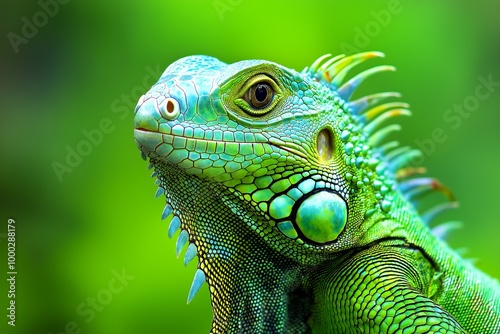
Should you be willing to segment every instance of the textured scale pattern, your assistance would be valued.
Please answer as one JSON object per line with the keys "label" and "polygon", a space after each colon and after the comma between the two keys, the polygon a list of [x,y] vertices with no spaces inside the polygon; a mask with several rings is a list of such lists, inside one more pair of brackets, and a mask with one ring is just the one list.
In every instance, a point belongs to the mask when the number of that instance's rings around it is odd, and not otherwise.
{"label": "textured scale pattern", "polygon": [[[156,84],[140,100],[136,108],[134,137],[144,159],[149,159],[158,188],[155,196],[167,198],[161,217],[168,221],[168,237],[177,236],[175,250],[178,257],[184,252],[185,265],[197,258],[198,266],[188,297],[189,303],[204,284],[208,284],[213,312],[212,333],[240,332],[248,333],[500,333],[500,288],[498,283],[476,269],[441,241],[446,232],[460,224],[450,222],[430,228],[429,223],[442,212],[456,206],[453,194],[437,180],[420,175],[426,171],[411,163],[421,152],[386,139],[401,126],[387,123],[394,117],[411,115],[406,103],[393,101],[401,96],[394,92],[377,93],[356,99],[351,98],[358,86],[373,74],[395,70],[390,66],[376,66],[348,78],[354,67],[369,59],[384,56],[376,51],[347,56],[325,55],[300,72],[264,60],[250,60],[227,64],[208,56],[192,56],[180,59],[169,66]],[[440,191],[451,201],[419,214],[415,208],[416,201],[431,191]]]}
{"label": "textured scale pattern", "polygon": [[[349,318],[341,314],[336,318],[330,318],[337,323],[330,324],[330,331],[349,332],[356,327],[360,332],[381,333],[395,332],[444,333],[457,331],[459,326],[453,319],[443,317],[437,305],[431,303],[418,292],[425,289],[430,277],[424,277],[411,266],[406,263],[407,259],[414,257],[411,250],[398,249],[399,244],[388,245],[384,243],[371,248],[368,257],[362,252],[350,258],[340,267],[335,270],[320,272],[321,278],[317,281],[327,283],[317,287],[330,298],[319,301],[317,308],[320,317],[328,318],[328,314],[334,314],[336,309],[340,310],[347,309],[355,314],[357,322],[353,323],[343,320]],[[419,313],[425,315],[417,320],[412,318]],[[339,294],[327,294],[328,291],[339,291],[344,292]],[[359,287],[354,290],[348,287],[352,285]],[[369,261],[376,256],[377,262]],[[402,277],[408,278],[403,282]],[[399,303],[401,307],[394,307]]]}

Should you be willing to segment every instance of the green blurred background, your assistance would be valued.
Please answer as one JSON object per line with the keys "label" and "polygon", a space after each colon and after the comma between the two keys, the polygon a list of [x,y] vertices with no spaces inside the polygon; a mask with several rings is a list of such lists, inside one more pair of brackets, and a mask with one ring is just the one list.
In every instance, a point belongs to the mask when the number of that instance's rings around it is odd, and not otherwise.
{"label": "green blurred background", "polygon": [[[400,119],[405,131],[398,135],[402,143],[411,145],[430,137],[433,129],[442,128],[447,140],[436,145],[424,160],[430,174],[451,187],[462,205],[458,210],[440,216],[441,220],[459,218],[465,226],[451,235],[449,242],[454,248],[467,248],[466,256],[478,259],[477,266],[494,277],[500,278],[498,201],[499,181],[500,89],[494,91],[454,129],[443,117],[448,109],[470,97],[480,83],[479,76],[500,82],[500,2],[487,0],[467,1],[402,0],[366,1],[253,1],[249,0],[189,1],[73,1],[58,5],[58,12],[44,22],[41,5],[35,1],[3,2],[0,17],[2,33],[1,59],[0,180],[1,188],[0,267],[6,273],[6,240],[7,218],[15,218],[17,227],[17,325],[14,329],[7,325],[3,314],[0,332],[39,333],[81,333],[206,333],[210,327],[211,315],[207,287],[186,307],[187,295],[195,269],[194,263],[186,268],[174,256],[174,241],[167,238],[167,224],[159,220],[164,201],[153,197],[155,187],[133,141],[133,109],[139,96],[151,86],[166,66],[181,57],[194,54],[212,55],[226,62],[255,58],[268,59],[299,70],[323,54],[371,50],[386,52],[386,59],[372,61],[370,65],[391,64],[399,68],[396,73],[383,74],[369,80],[359,93],[397,90],[411,104],[414,115],[411,119]],[[85,131],[97,130],[104,119],[109,129],[71,169],[57,176],[53,166],[54,162],[64,163],[69,149],[84,149]],[[35,19],[39,26],[35,32],[24,29],[29,38],[12,42],[13,33],[22,36],[24,26]],[[8,306],[6,281],[2,279],[0,284],[1,310]],[[129,276],[124,282],[112,280],[118,271]],[[93,298],[97,301],[95,314],[90,311]]]}

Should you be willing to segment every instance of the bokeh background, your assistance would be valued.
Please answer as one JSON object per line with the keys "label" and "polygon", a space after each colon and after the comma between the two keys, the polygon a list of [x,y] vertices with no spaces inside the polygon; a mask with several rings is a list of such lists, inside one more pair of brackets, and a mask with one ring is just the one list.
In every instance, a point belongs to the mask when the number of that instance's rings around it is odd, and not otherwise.
{"label": "bokeh background", "polygon": [[[477,267],[499,279],[500,224],[498,216],[500,149],[500,86],[494,86],[489,97],[483,100],[456,126],[443,118],[447,110],[473,96],[482,76],[500,83],[500,3],[496,1],[419,0],[349,1],[262,1],[240,0],[172,1],[69,1],[41,0],[37,1],[4,1],[0,7],[1,48],[0,107],[0,209],[0,272],[7,272],[6,230],[8,217],[15,219],[17,228],[17,327],[7,326],[5,315],[1,314],[0,332],[32,333],[206,333],[210,327],[211,313],[206,285],[190,305],[185,303],[195,269],[194,262],[186,268],[174,256],[174,241],[167,238],[167,224],[159,219],[165,201],[152,198],[156,188],[133,140],[133,109],[139,96],[151,86],[169,64],[181,57],[194,54],[212,55],[226,62],[255,58],[268,59],[299,70],[323,54],[375,50],[386,52],[386,59],[371,61],[370,65],[391,64],[398,68],[397,73],[385,73],[369,79],[359,93],[399,90],[415,112],[412,118],[399,120],[405,130],[397,136],[402,143],[412,145],[430,138],[436,127],[444,131],[447,140],[429,148],[424,162],[429,173],[451,187],[461,203],[460,209],[441,215],[440,220],[450,219],[464,221],[464,227],[450,235],[449,242],[454,248],[466,249],[466,257],[477,259]],[[66,165],[67,151],[78,147],[89,153],[59,175],[54,171],[54,162]],[[108,131],[90,147],[84,147],[85,134],[103,125]],[[5,279],[0,279],[0,308],[6,312],[8,287]],[[126,276],[125,281],[114,281],[117,272]],[[35,23],[35,29],[30,29],[27,22]]]}

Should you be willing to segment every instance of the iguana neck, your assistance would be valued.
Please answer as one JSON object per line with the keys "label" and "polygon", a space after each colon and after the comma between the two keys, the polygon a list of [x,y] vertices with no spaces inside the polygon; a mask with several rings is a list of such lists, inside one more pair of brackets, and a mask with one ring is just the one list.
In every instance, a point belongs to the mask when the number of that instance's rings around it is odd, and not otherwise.
{"label": "iguana neck", "polygon": [[[155,170],[168,202],[182,222],[182,228],[189,232],[189,243],[194,243],[198,250],[199,268],[205,269],[206,279],[209,286],[214,317],[214,327],[222,332],[238,330],[242,328],[254,328],[256,323],[264,327],[256,330],[264,332],[290,330],[301,333],[305,328],[310,301],[302,289],[302,273],[307,269],[290,259],[284,257],[272,248],[250,228],[242,216],[235,213],[228,205],[235,202],[230,193],[224,193],[220,186],[189,175],[181,171],[166,167],[162,162],[154,161]],[[289,301],[300,297],[300,302],[293,303]],[[275,328],[276,324],[281,324],[282,328]]]}

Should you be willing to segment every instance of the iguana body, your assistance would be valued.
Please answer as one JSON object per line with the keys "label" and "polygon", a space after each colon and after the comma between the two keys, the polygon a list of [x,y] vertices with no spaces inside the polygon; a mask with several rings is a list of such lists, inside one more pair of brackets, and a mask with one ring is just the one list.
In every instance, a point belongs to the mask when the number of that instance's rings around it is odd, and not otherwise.
{"label": "iguana body", "polygon": [[397,125],[381,126],[382,121],[393,116],[409,113],[404,103],[382,101],[400,96],[395,93],[380,93],[352,101],[350,97],[358,85],[371,74],[394,69],[387,66],[375,67],[345,81],[346,73],[359,62],[382,54],[371,52],[350,56],[322,57],[300,73],[271,62],[251,60],[228,65],[212,57],[194,56],[181,59],[169,66],[160,79],[140,100],[135,114],[135,138],[144,159],[149,158],[159,183],[158,196],[165,195],[167,203],[162,218],[170,218],[169,236],[180,229],[176,249],[178,255],[187,243],[185,263],[198,256],[198,268],[188,298],[189,302],[204,282],[208,283],[213,311],[212,333],[238,332],[251,333],[500,333],[500,285],[462,259],[432,232],[425,222],[448,205],[441,206],[425,215],[419,215],[412,203],[415,198],[431,189],[447,190],[434,180],[417,176],[422,169],[411,167],[411,160],[420,153],[392,142],[380,144]]}

